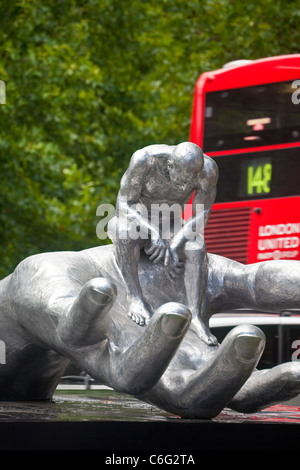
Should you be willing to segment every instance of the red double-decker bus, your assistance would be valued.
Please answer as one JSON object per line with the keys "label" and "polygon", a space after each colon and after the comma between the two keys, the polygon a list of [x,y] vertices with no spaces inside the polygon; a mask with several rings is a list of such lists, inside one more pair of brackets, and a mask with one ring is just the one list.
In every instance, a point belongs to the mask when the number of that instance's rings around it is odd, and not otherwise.
{"label": "red double-decker bus", "polygon": [[200,146],[206,154],[215,159],[219,168],[219,177],[217,197],[205,233],[208,252],[219,254],[246,264],[271,259],[300,259],[300,54],[274,57],[250,61],[238,61],[228,64],[221,69],[201,74],[196,84],[194,99],[190,140]]}

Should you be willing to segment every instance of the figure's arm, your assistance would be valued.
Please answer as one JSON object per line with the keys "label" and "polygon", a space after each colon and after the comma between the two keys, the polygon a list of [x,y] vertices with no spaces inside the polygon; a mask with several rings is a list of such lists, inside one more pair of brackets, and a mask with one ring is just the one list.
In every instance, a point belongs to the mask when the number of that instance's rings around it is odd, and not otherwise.
{"label": "figure's arm", "polygon": [[119,218],[123,218],[134,222],[139,225],[147,224],[147,220],[143,217],[137,209],[137,206],[140,200],[144,180],[147,173],[149,171],[150,163],[148,159],[148,152],[141,150],[139,150],[132,155],[128,169],[124,174],[121,180],[117,201],[116,214]]}
{"label": "figure's arm", "polygon": [[147,208],[140,203],[142,193],[142,189],[149,174],[149,172],[153,171],[154,161],[156,157],[169,155],[173,147],[165,145],[153,145],[137,151],[132,156],[129,166],[121,181],[117,202],[117,216],[121,222],[124,221],[129,225],[134,224],[143,238],[148,240],[144,251],[149,255],[150,259],[156,262],[163,258],[166,248],[165,243],[161,238],[158,227],[153,226],[150,221],[150,214],[148,214]]}
{"label": "figure's arm", "polygon": [[217,165],[213,159],[205,155],[204,154],[204,159],[205,163],[200,183],[201,197],[200,195],[200,191],[196,192],[196,196],[193,201],[193,212],[196,213],[197,211],[197,204],[204,204],[204,228],[206,227],[211,210],[216,197],[217,189],[217,185],[219,174]]}

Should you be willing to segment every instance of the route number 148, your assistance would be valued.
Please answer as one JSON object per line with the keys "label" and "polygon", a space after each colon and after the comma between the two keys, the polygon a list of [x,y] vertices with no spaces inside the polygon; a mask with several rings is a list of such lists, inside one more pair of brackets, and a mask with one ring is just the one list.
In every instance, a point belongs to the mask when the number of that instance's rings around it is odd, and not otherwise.
{"label": "route number 148", "polygon": [[266,194],[270,192],[271,188],[270,188],[272,173],[272,163],[266,163],[264,164],[259,164],[255,166],[253,165],[248,166],[247,179],[247,193],[250,195],[262,194]]}

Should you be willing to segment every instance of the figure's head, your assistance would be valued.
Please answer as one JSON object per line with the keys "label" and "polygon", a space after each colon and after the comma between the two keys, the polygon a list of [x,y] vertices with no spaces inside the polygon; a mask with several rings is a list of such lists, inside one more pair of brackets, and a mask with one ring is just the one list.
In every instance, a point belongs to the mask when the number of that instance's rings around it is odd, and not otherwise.
{"label": "figure's head", "polygon": [[168,161],[168,168],[171,181],[181,189],[185,189],[197,181],[202,171],[204,162],[203,153],[199,146],[190,142],[184,142],[177,145],[174,149]]}

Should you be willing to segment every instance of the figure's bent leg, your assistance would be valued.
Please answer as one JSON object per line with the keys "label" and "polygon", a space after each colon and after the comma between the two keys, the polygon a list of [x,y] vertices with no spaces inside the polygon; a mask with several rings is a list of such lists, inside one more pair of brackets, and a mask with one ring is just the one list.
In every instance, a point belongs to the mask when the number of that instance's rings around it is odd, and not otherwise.
{"label": "figure's bent leg", "polygon": [[116,288],[111,282],[104,278],[95,278],[85,284],[71,306],[67,315],[63,316],[60,320],[57,329],[57,333],[61,341],[69,345],[85,345],[98,343],[103,337],[103,333],[106,328],[106,316],[118,294]]}
{"label": "figure's bent leg", "polygon": [[142,326],[148,323],[151,317],[150,312],[144,301],[138,275],[138,265],[140,258],[140,251],[144,240],[139,239],[135,240],[130,237],[130,226],[122,228],[120,220],[114,218],[109,224],[116,224],[115,232],[116,236],[114,240],[114,246],[117,262],[123,276],[127,288],[129,305],[128,312],[128,316],[136,323]]}
{"label": "figure's bent leg", "polygon": [[191,329],[196,332],[200,339],[201,339],[210,345],[217,345],[217,340],[212,334],[209,329],[208,320],[206,317],[206,294],[208,274],[208,259],[204,239],[199,237],[199,239],[188,241],[185,245],[183,253],[185,258],[184,273],[184,280],[187,299],[187,304],[192,313],[193,317],[191,325]]}
{"label": "figure's bent leg", "polygon": [[191,314],[187,307],[178,303],[170,302],[159,307],[154,314],[147,328],[139,338],[124,352],[117,352],[115,357],[111,357],[111,385],[115,390],[135,395],[140,395],[153,387],[160,378],[169,364],[181,342],[187,330],[191,320]]}
{"label": "figure's bent leg", "polygon": [[211,418],[219,414],[250,376],[257,364],[263,351],[265,343],[264,333],[256,327],[251,325],[240,325],[232,330],[225,338],[214,356],[198,371],[185,370],[177,371],[168,369],[158,384],[144,399],[171,412],[187,418]]}
{"label": "figure's bent leg", "polygon": [[240,412],[247,413],[256,412],[273,404],[288,400],[296,396],[300,393],[300,363],[296,362],[289,362],[276,366],[271,369],[255,371],[231,402],[227,405],[233,409]]}

